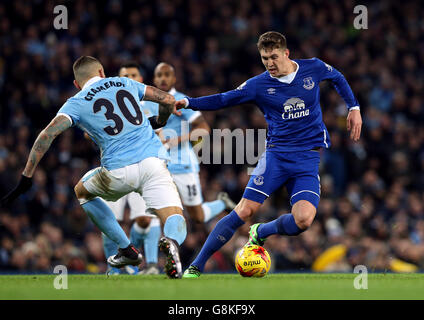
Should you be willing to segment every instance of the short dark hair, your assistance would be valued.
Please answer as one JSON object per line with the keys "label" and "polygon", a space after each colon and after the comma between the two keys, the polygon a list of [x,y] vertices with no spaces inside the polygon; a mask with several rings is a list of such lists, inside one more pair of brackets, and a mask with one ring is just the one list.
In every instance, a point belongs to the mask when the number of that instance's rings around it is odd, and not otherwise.
{"label": "short dark hair", "polygon": [[137,68],[139,71],[141,68],[140,66],[137,62],[133,61],[130,61],[123,63],[119,68],[120,71],[122,68]]}
{"label": "short dark hair", "polygon": [[74,62],[73,66],[73,70],[75,79],[77,82],[85,80],[91,76],[92,76],[93,71],[93,67],[96,65],[102,66],[99,60],[91,56],[81,56]]}
{"label": "short dark hair", "polygon": [[260,36],[258,41],[257,44],[258,50],[272,50],[278,48],[285,49],[287,48],[287,44],[286,39],[284,35],[278,32],[274,31],[268,31]]}

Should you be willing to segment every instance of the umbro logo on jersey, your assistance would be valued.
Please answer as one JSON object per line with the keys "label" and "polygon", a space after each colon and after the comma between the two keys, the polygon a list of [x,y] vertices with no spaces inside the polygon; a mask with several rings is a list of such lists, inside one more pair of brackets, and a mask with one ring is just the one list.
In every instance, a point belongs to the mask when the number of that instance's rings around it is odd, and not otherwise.
{"label": "umbro logo on jersey", "polygon": [[268,94],[275,94],[276,89],[274,88],[268,88],[267,90]]}
{"label": "umbro logo on jersey", "polygon": [[220,235],[217,236],[218,240],[219,240],[224,243],[226,242],[226,238],[224,236]]}
{"label": "umbro logo on jersey", "polygon": [[314,82],[312,78],[313,77],[308,77],[303,79],[304,82],[303,87],[308,90],[312,90],[310,89],[314,88],[315,83]]}

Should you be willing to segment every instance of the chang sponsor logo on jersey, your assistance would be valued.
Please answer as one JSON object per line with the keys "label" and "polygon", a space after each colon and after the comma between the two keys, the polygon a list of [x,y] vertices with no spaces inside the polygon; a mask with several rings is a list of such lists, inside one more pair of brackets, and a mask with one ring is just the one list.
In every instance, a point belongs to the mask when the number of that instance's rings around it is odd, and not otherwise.
{"label": "chang sponsor logo on jersey", "polygon": [[303,117],[308,116],[310,111],[305,106],[305,105],[304,101],[299,98],[290,98],[284,103],[283,107],[284,111],[282,114],[282,119],[285,120],[297,119]]}

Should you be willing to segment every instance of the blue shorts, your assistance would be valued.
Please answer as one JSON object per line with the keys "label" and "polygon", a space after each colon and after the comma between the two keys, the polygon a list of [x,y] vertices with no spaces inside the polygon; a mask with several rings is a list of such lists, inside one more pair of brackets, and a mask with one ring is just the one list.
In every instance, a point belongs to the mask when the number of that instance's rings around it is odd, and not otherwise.
{"label": "blue shorts", "polygon": [[292,152],[279,152],[266,150],[262,155],[256,167],[253,171],[244,193],[243,198],[262,203],[276,190],[285,184],[290,198],[290,204],[293,205],[300,200],[307,200],[317,208],[320,197],[320,182],[319,173],[320,153],[312,150],[308,151]]}

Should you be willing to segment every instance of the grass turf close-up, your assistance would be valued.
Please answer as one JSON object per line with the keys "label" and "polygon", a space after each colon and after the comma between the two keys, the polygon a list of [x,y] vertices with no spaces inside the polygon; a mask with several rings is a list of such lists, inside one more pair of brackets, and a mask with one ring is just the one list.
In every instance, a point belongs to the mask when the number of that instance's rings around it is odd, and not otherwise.
{"label": "grass turf close-up", "polygon": [[424,274],[368,274],[367,289],[355,289],[354,281],[358,274],[269,274],[263,278],[243,278],[237,274],[205,274],[197,279],[170,280],[163,275],[141,276],[120,275],[108,277],[104,275],[68,275],[67,282],[56,280],[56,284],[67,285],[67,289],[56,289],[54,285],[55,279],[58,275],[0,275],[0,300],[7,300],[115,300],[286,300],[369,300],[424,300]]}

